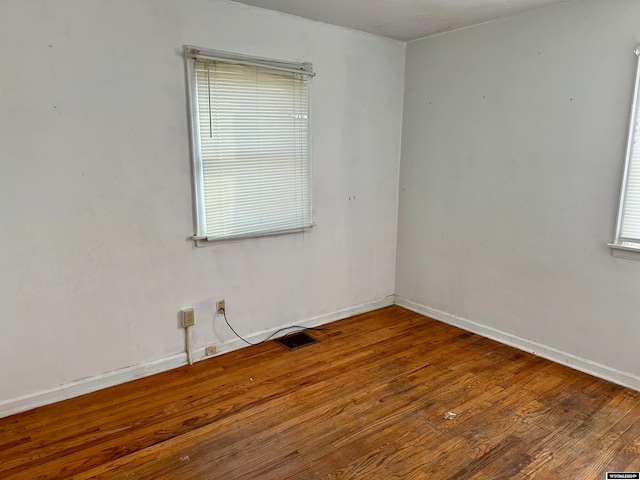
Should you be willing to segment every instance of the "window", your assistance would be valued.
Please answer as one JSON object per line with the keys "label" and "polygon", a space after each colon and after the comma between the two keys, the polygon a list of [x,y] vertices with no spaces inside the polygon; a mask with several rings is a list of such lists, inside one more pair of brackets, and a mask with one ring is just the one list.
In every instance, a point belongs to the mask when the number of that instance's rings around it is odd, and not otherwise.
{"label": "window", "polygon": [[[609,244],[616,256],[631,258],[640,260],[640,90],[640,60],[636,75],[635,90],[632,107],[621,195],[614,243]],[[636,54],[640,56],[640,46],[634,50]]]}
{"label": "window", "polygon": [[261,236],[303,231],[311,227],[310,157],[309,150],[309,79],[313,75],[311,64],[297,64],[246,57],[185,46],[190,98],[195,196],[197,222],[195,239],[212,241]]}

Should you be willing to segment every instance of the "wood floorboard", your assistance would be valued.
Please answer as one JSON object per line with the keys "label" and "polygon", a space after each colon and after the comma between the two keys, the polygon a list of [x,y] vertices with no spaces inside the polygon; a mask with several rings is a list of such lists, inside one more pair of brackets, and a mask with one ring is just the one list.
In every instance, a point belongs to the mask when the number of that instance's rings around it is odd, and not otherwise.
{"label": "wood floorboard", "polygon": [[[603,479],[606,471],[638,471],[640,467],[640,394],[395,306],[329,324],[326,331],[310,332],[319,342],[291,352],[272,342],[246,348],[188,366],[26,412],[0,420],[0,479],[312,479],[340,480],[367,479]],[[446,412],[456,412],[454,419],[444,419]]]}

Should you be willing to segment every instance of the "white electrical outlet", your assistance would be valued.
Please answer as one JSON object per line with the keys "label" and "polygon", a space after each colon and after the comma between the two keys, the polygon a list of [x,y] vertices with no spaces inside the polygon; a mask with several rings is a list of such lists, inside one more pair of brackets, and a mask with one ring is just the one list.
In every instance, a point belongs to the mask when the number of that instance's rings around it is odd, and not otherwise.
{"label": "white electrical outlet", "polygon": [[223,315],[225,311],[225,301],[226,300],[222,299],[217,302],[216,315]]}
{"label": "white electrical outlet", "polygon": [[205,348],[205,354],[206,356],[210,356],[216,354],[217,350],[216,346],[210,346]]}
{"label": "white electrical outlet", "polygon": [[187,308],[182,310],[182,327],[185,328],[189,327],[194,325],[195,321],[195,313],[193,308]]}

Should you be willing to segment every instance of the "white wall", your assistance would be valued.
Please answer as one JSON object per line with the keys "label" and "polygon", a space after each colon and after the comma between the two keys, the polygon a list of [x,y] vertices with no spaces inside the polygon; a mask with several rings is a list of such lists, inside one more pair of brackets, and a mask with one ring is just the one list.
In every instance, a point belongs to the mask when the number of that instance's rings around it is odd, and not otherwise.
{"label": "white wall", "polygon": [[396,291],[400,297],[514,336],[631,374],[640,375],[638,348],[640,341],[640,262],[614,258],[605,244],[613,239],[636,60],[633,50],[639,40],[640,3],[635,0],[602,1],[584,0],[417,41],[407,44]]}
{"label": "white wall", "polygon": [[[235,338],[219,317],[213,321],[214,301],[225,297],[229,319],[245,335],[375,301],[394,293],[398,181],[404,62],[404,43],[223,1],[123,0],[1,0],[0,15],[0,403],[85,378],[183,352],[185,335],[178,327],[178,311],[185,306],[196,306],[195,347],[221,343]],[[187,238],[193,234],[192,200],[184,73],[181,49],[184,44],[276,59],[312,62],[317,73],[312,85],[313,119],[314,216],[318,226],[309,234],[233,242],[199,249]]]}

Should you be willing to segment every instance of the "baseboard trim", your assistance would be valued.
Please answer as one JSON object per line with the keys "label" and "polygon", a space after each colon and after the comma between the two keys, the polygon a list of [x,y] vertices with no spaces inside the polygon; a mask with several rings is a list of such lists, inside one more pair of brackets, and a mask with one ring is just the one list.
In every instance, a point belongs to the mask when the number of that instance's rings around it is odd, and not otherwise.
{"label": "baseboard trim", "polygon": [[[79,380],[53,388],[0,402],[0,418],[89,393],[102,389],[159,373],[183,366],[187,364],[186,353],[179,353],[160,359],[124,368],[114,371]],[[396,302],[393,294],[379,299],[328,313],[312,317],[251,334],[246,337],[249,341],[259,341],[280,329],[295,325],[313,327],[339,320],[392,305]],[[218,350],[216,356],[245,347],[245,343],[238,339],[233,339],[217,346]],[[198,361],[208,358],[205,354],[205,347],[193,349],[193,360]]]}
{"label": "baseboard trim", "polygon": [[396,295],[395,304],[434,319],[499,342],[580,371],[625,387],[640,391],[640,377],[584,358],[549,347],[476,322],[401,297]]}

